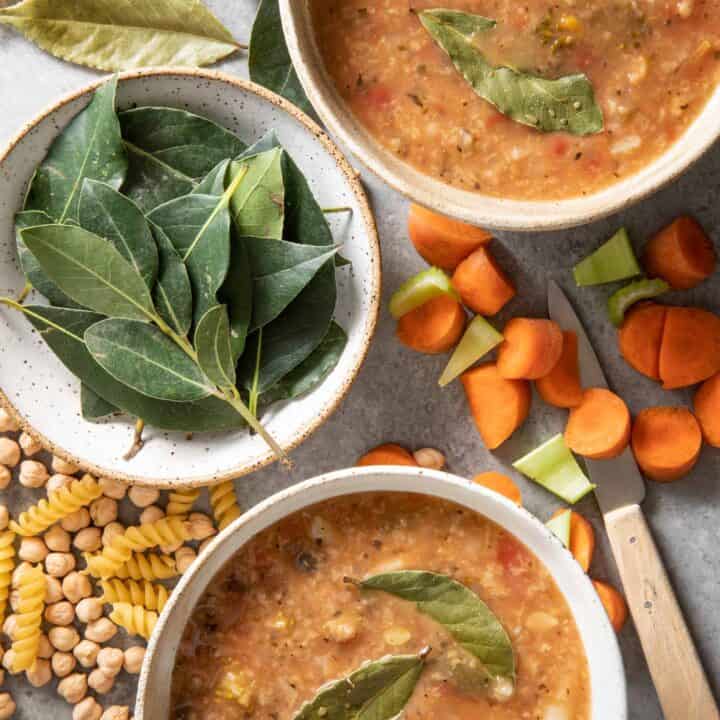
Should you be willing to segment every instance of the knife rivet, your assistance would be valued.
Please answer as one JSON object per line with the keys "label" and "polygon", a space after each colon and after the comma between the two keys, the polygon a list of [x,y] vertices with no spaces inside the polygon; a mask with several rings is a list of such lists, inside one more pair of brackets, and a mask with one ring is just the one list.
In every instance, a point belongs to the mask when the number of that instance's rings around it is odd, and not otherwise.
{"label": "knife rivet", "polygon": [[632,544],[636,543],[637,539],[637,538],[633,536],[633,537],[630,538],[629,542]]}

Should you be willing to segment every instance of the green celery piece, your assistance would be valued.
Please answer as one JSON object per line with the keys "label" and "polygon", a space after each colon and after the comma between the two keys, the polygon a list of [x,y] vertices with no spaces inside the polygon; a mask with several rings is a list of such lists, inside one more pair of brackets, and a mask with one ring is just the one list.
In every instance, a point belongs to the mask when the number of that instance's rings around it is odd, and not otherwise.
{"label": "green celery piece", "polygon": [[644,278],[631,283],[615,292],[608,300],[608,311],[611,322],[618,327],[623,324],[627,310],[634,304],[642,300],[649,300],[671,290],[669,284],[661,279],[648,279]]}
{"label": "green celery piece", "polygon": [[602,284],[630,278],[640,275],[642,271],[638,262],[626,228],[621,228],[617,233],[592,254],[575,266],[574,271],[575,280],[578,287]]}
{"label": "green celery piece", "polygon": [[392,296],[390,302],[390,311],[393,317],[397,319],[438,296],[445,294],[456,299],[460,299],[448,275],[439,268],[432,267],[407,280]]}
{"label": "green celery piece", "polygon": [[566,444],[562,434],[558,434],[514,463],[513,467],[565,501],[573,505],[595,488],[585,475],[578,463]]}
{"label": "green celery piece", "polygon": [[570,542],[571,523],[572,511],[568,509],[558,515],[545,523],[546,527],[552,531],[561,541],[566,548],[569,548]]}
{"label": "green celery piece", "polygon": [[444,387],[502,342],[504,338],[487,320],[478,314],[470,323],[460,342],[454,351],[448,363],[439,380],[439,386]]}

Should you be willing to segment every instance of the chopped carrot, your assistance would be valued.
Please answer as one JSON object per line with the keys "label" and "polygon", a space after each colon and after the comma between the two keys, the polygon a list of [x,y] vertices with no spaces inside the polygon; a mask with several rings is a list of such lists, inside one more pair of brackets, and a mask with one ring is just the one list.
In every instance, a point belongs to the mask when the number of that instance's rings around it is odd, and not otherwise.
{"label": "chopped carrot", "polygon": [[473,478],[473,482],[483,486],[505,497],[513,502],[518,506],[522,506],[522,495],[520,490],[516,483],[509,477],[501,473],[494,471],[489,471],[477,475]]}
{"label": "chopped carrot", "polygon": [[514,286],[500,267],[487,247],[480,247],[461,262],[457,267],[453,276],[453,285],[460,295],[464,304],[475,313],[485,316],[494,316],[517,294]]}
{"label": "chopped carrot", "polygon": [[389,465],[410,466],[418,466],[411,453],[400,445],[392,443],[388,443],[379,446],[369,451],[358,460],[357,466]]}
{"label": "chopped carrot", "polygon": [[623,596],[613,587],[607,583],[596,580],[591,580],[608,615],[612,626],[618,634],[624,626],[628,616],[628,610],[626,602]]}
{"label": "chopped carrot", "polygon": [[549,374],[536,380],[536,387],[540,395],[547,404],[562,408],[568,408],[577,407],[582,402],[583,394],[580,377],[578,354],[578,342],[577,335],[571,331],[563,332],[563,340],[562,353],[558,362]]}
{"label": "chopped carrot", "polygon": [[465,312],[461,304],[453,298],[447,295],[442,295],[432,299],[399,318],[397,328],[397,336],[404,345],[419,352],[430,354],[436,354],[446,352],[458,343],[462,335],[466,322]]}
{"label": "chopped carrot", "polygon": [[496,365],[488,363],[476,367],[464,373],[461,379],[476,426],[487,448],[492,450],[497,448],[504,442],[523,424],[529,413],[531,402],[531,387],[526,381],[507,379],[501,376]]}
{"label": "chopped carrot", "polygon": [[[586,573],[591,565],[595,547],[595,535],[594,530],[590,522],[579,513],[575,511],[571,511],[570,530],[570,544],[569,548],[571,552]],[[553,518],[562,514],[567,509],[561,508],[554,513]]]}
{"label": "chopped carrot", "polygon": [[690,386],[703,381],[720,372],[720,317],[711,312],[699,308],[687,307],[668,307],[660,354],[659,373],[665,389],[675,389]]}
{"label": "chopped carrot", "polygon": [[664,279],[675,289],[689,289],[698,285],[713,274],[717,260],[716,252],[710,239],[696,220],[688,216],[682,216],[663,229],[648,242],[643,252],[643,264],[648,275]]}
{"label": "chopped carrot", "polygon": [[459,263],[479,247],[489,242],[492,236],[483,229],[454,220],[414,204],[410,208],[408,223],[409,236],[418,253],[431,265],[450,271],[454,270]]}
{"label": "chopped carrot", "polygon": [[704,382],[695,395],[694,402],[695,414],[700,424],[704,439],[710,445],[714,447],[720,447],[720,372]]}
{"label": "chopped carrot", "polygon": [[647,477],[660,482],[668,482],[681,478],[693,468],[700,454],[702,443],[702,434],[698,421],[689,410],[679,407],[654,407],[643,410],[635,419],[632,434],[632,447],[637,463]]}
{"label": "chopped carrot", "polygon": [[503,332],[505,340],[498,348],[497,365],[500,373],[504,378],[533,380],[546,376],[554,369],[562,354],[563,336],[561,329],[555,322],[544,319],[514,318],[507,323]]}
{"label": "chopped carrot", "polygon": [[654,380],[660,381],[660,354],[667,313],[667,306],[649,302],[637,304],[626,314],[624,322],[619,331],[619,345],[621,354],[631,367]]}
{"label": "chopped carrot", "polygon": [[631,430],[631,417],[627,406],[621,398],[609,390],[602,388],[592,388],[584,391],[581,404],[575,408],[571,409],[564,435],[566,444],[574,452],[585,457],[597,460],[613,458],[621,454],[629,444]]}

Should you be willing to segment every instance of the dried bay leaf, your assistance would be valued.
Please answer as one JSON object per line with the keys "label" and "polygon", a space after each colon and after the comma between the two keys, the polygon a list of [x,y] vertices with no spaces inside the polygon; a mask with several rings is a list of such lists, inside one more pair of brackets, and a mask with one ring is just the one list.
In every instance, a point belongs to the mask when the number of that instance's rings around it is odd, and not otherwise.
{"label": "dried bay leaf", "polygon": [[207,377],[217,386],[221,388],[233,388],[235,384],[235,361],[233,357],[230,338],[230,327],[227,309],[224,305],[216,305],[207,312],[200,320],[195,331],[194,342],[198,357],[198,364]]}

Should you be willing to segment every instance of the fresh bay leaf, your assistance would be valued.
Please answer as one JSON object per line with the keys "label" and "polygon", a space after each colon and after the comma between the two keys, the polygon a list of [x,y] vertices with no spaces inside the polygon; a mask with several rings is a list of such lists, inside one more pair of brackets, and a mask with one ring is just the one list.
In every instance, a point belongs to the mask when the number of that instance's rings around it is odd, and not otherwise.
{"label": "fresh bay leaf", "polygon": [[269,240],[251,237],[246,237],[245,241],[249,257],[252,274],[253,278],[260,278],[291,269],[296,266],[316,259],[336,249],[335,246],[307,245],[281,240]]}
{"label": "fresh bay leaf", "polygon": [[305,93],[294,69],[287,47],[283,31],[278,0],[261,0],[251,34],[249,57],[249,72],[252,80],[284,97],[310,115],[314,115],[313,109]]}
{"label": "fresh bay leaf", "polygon": [[217,164],[200,182],[192,191],[193,194],[197,194],[216,195],[221,196],[224,192],[226,188],[226,180],[231,160],[228,158]]}
{"label": "fresh bay leaf", "polygon": [[479,15],[460,11],[443,9],[426,10],[426,14],[436,21],[451,28],[470,40],[474,39],[478,33],[482,33],[492,29],[497,25],[495,20]]}
{"label": "fresh bay leaf", "polygon": [[109,403],[92,390],[90,387],[83,383],[81,386],[81,411],[84,419],[93,422],[99,421],[119,412],[118,408]]}
{"label": "fresh bay leaf", "polygon": [[0,11],[0,22],[14,27],[43,49],[67,61],[107,71],[120,71],[149,66],[201,66],[213,63],[235,52],[239,47],[230,33],[200,0],[112,0],[75,0],[71,2],[57,2],[53,0],[25,0]]}
{"label": "fresh bay leaf", "polygon": [[424,571],[401,571],[380,574],[366,579],[359,584],[362,589],[382,591],[409,601],[416,603],[418,610],[442,625],[464,650],[480,660],[487,672],[494,677],[500,676],[515,679],[515,660],[509,636],[498,619],[481,599],[468,588],[448,576]]}
{"label": "fresh bay leaf", "polygon": [[303,705],[293,720],[397,720],[400,716],[411,697],[424,668],[426,653],[415,655],[388,656],[375,661],[366,663],[346,678],[326,684],[320,689],[314,699]]}
{"label": "fresh bay leaf", "polygon": [[133,320],[110,318],[93,325],[85,331],[84,340],[94,360],[117,380],[140,393],[159,400],[175,402],[192,402],[209,396],[214,389],[193,360],[155,326]]}
{"label": "fresh bay leaf", "polygon": [[[117,78],[113,78],[97,90],[88,106],[77,115],[53,142],[46,157],[36,171],[29,188],[24,209],[43,211],[55,222],[77,221],[80,192],[85,177],[101,181],[118,190],[125,178],[127,169],[127,160],[120,133],[120,127],[115,110]],[[20,10],[28,3],[26,2],[0,11],[0,13]],[[54,6],[70,6],[64,3],[50,3]]]}
{"label": "fresh bay leaf", "polygon": [[216,305],[207,312],[198,323],[195,331],[194,342],[198,357],[198,364],[207,377],[217,386],[223,388],[231,388],[235,386],[235,362],[232,352],[230,336],[230,327],[227,309],[225,305]]}
{"label": "fresh bay leaf", "polygon": [[234,362],[236,363],[244,351],[252,315],[253,297],[253,292],[250,260],[247,251],[247,239],[238,236],[236,231],[231,226],[231,241],[230,264],[226,278],[218,294],[219,299],[228,307],[230,324],[231,344]]}
{"label": "fresh bay leaf", "polygon": [[445,11],[429,10],[418,13],[420,20],[435,41],[448,55],[457,69],[478,95],[493,105],[503,114],[520,123],[544,132],[562,131],[577,135],[587,135],[599,132],[603,129],[603,114],[595,99],[593,86],[585,74],[579,73],[554,79],[548,79],[503,66],[493,66],[473,43],[473,38],[465,33],[468,24],[475,22],[471,16],[460,24],[457,16],[449,22]]}
{"label": "fresh bay leaf", "polygon": [[105,315],[145,321],[155,312],[149,290],[142,277],[111,243],[79,227],[67,225],[50,225],[29,228],[22,231],[22,240],[51,281],[74,301],[86,308]]}
{"label": "fresh bay leaf", "polygon": [[79,205],[79,223],[84,229],[110,241],[127,261],[134,266],[149,288],[153,288],[158,270],[158,251],[148,223],[139,207],[132,201],[106,183],[85,179],[82,186]]}

